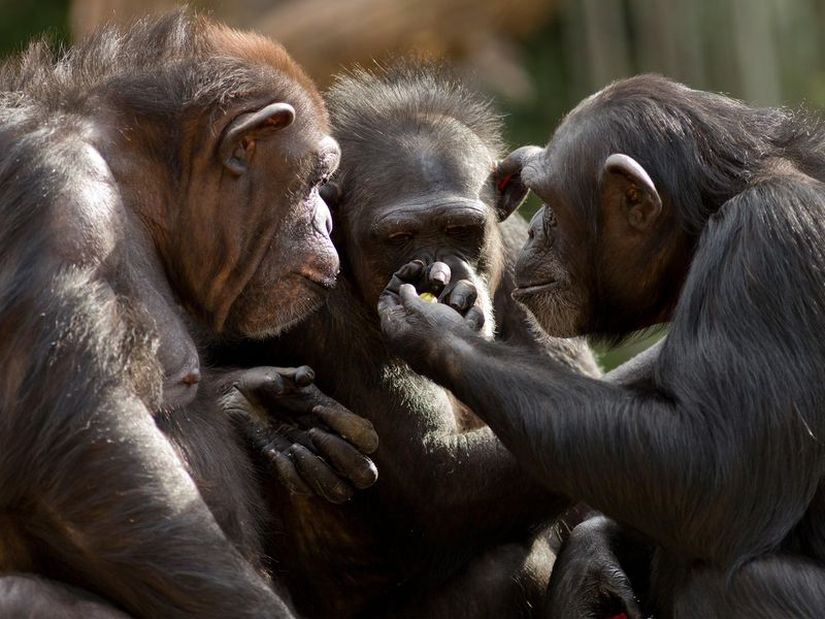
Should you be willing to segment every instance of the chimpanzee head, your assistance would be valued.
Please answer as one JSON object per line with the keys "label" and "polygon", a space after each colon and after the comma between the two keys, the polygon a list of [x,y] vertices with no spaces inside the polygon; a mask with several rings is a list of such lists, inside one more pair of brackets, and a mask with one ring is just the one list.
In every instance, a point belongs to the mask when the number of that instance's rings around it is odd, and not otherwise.
{"label": "chimpanzee head", "polygon": [[361,69],[339,77],[327,96],[335,136],[343,151],[343,165],[323,193],[330,198],[336,223],[336,244],[365,302],[372,308],[391,275],[402,265],[417,258],[427,263],[442,261],[451,267],[453,284],[462,279],[472,280],[481,292],[479,300],[492,327],[490,292],[496,287],[501,276],[502,252],[498,223],[518,206],[526,193],[516,173],[498,161],[502,149],[500,122],[490,105],[449,77],[443,70],[429,65],[403,65],[370,73]]}
{"label": "chimpanzee head", "polygon": [[755,115],[745,106],[718,95],[696,91],[661,77],[646,75],[618,82],[582,102],[561,124],[545,149],[534,149],[522,169],[521,181],[545,203],[531,223],[530,236],[517,265],[517,288],[513,296],[529,308],[548,332],[559,337],[590,333],[616,340],[634,330],[668,320],[675,306],[699,236],[709,216],[743,187],[746,159],[768,149],[760,147],[755,132],[742,131],[744,119]]}
{"label": "chimpanzee head", "polygon": [[[216,333],[227,331],[254,337],[276,334],[321,304],[338,271],[338,259],[330,238],[331,216],[317,189],[336,169],[341,151],[330,136],[326,111],[315,87],[281,47],[260,36],[242,33],[177,13],[152,25],[156,49],[130,50],[127,44],[118,48],[119,55],[134,54],[129,62],[146,57],[146,70],[116,75],[100,88],[112,112],[101,119],[102,147],[125,199],[147,225],[169,277],[182,303]],[[126,60],[112,57],[112,66]]]}

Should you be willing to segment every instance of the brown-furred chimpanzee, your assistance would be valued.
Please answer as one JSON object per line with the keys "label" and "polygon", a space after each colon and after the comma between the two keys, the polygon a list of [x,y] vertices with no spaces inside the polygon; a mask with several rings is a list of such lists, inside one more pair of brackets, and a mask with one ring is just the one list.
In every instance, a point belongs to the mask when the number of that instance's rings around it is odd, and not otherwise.
{"label": "brown-furred chimpanzee", "polygon": [[[548,339],[512,299],[514,256],[527,237],[527,223],[516,217],[499,224],[523,199],[527,191],[508,173],[518,156],[496,167],[502,147],[500,122],[489,104],[433,66],[401,63],[373,72],[358,70],[338,78],[327,97],[335,137],[342,147],[342,165],[322,193],[328,197],[336,223],[333,237],[342,259],[342,275],[324,307],[298,330],[280,338],[264,351],[262,362],[273,356],[315,366],[320,387],[347,407],[372,421],[383,445],[375,456],[381,475],[375,487],[359,494],[344,508],[300,495],[278,497],[274,510],[281,514],[283,532],[270,554],[291,559],[280,572],[299,611],[309,616],[504,617],[527,616],[543,596],[553,557],[536,529],[557,517],[570,503],[564,496],[545,490],[520,468],[492,432],[448,392],[413,372],[384,345],[375,304],[387,278],[401,265],[416,257],[428,264],[428,290],[465,311],[476,306],[499,341],[516,342],[567,366],[571,372],[599,373],[588,347],[581,341]],[[313,441],[324,442],[323,431],[311,430]]]}
{"label": "brown-furred chimpanzee", "polygon": [[[419,302],[411,285],[387,291],[380,300],[383,330],[395,349],[415,368],[451,390],[485,420],[519,460],[550,487],[566,490],[653,541],[652,611],[663,617],[815,617],[825,608],[825,408],[825,250],[825,122],[785,109],[751,107],[720,95],[697,91],[658,76],[642,76],[615,83],[581,103],[561,124],[547,147],[528,158],[520,177],[545,202],[518,263],[516,297],[530,308],[549,331],[566,334],[591,333],[614,339],[658,321],[670,321],[669,335],[639,380],[622,387],[575,374],[557,362],[483,340],[449,306]],[[571,545],[571,553],[586,552],[588,545]]]}
{"label": "brown-furred chimpanzee", "polygon": [[[340,264],[329,236],[329,214],[317,186],[336,169],[340,151],[330,132],[320,93],[279,45],[180,12],[135,24],[126,31],[109,29],[55,56],[46,44],[35,44],[0,68],[0,565],[0,615],[82,617],[96,603],[70,603],[72,588],[61,589],[55,582],[75,584],[140,617],[288,617],[292,614],[270,586],[261,555],[262,499],[250,458],[233,422],[217,404],[219,382],[201,367],[200,347],[216,338],[272,336],[321,305]],[[233,376],[232,381],[251,395],[301,392],[311,377],[307,370],[265,368]],[[360,443],[374,441],[369,424],[339,409],[325,412],[327,422]],[[322,448],[347,456],[356,474],[372,464],[332,434]],[[310,455],[304,474],[333,474],[320,458]],[[50,582],[16,573],[40,574]]]}

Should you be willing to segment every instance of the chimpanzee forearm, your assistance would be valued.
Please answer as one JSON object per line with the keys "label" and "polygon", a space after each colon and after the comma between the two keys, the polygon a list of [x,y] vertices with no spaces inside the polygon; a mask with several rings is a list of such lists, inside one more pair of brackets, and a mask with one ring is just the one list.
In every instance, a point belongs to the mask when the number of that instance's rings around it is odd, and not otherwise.
{"label": "chimpanzee forearm", "polygon": [[[529,468],[551,488],[559,489],[691,556],[712,556],[722,561],[742,553],[754,539],[779,541],[788,531],[776,523],[787,518],[773,518],[767,508],[778,501],[776,496],[755,492],[741,481],[737,472],[725,469],[725,457],[748,450],[747,438],[725,436],[713,442],[707,440],[713,433],[712,420],[700,411],[665,399],[577,375],[550,361],[528,356],[513,348],[485,341],[469,333],[452,335],[418,368],[472,407],[525,467]],[[774,488],[773,492],[787,492],[781,503],[801,515],[809,498],[797,488]],[[743,532],[737,522],[747,517],[759,533]],[[769,476],[772,470],[755,467],[752,474]]]}

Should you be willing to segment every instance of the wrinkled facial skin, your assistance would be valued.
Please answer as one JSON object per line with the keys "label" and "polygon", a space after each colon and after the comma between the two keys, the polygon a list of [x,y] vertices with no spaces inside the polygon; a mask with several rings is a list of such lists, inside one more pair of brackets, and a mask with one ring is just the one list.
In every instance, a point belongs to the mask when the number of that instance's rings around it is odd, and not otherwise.
{"label": "wrinkled facial skin", "polygon": [[[272,226],[276,231],[256,271],[233,306],[227,321],[231,329],[251,337],[273,336],[300,321],[323,303],[330,288],[334,286],[339,267],[338,255],[331,241],[332,219],[328,207],[319,194],[319,185],[334,172],[340,159],[340,149],[332,138],[319,132],[314,142],[307,141],[299,165],[300,169],[309,171],[292,184],[282,204],[275,202],[270,208],[277,213],[283,207],[284,216]],[[278,187],[260,189],[263,194],[278,197]]]}
{"label": "wrinkled facial skin", "polygon": [[[234,173],[216,153],[216,146],[203,149],[195,159],[174,249],[194,295],[198,297],[207,321],[217,333],[227,332],[255,338],[275,335],[300,320],[323,303],[327,290],[334,285],[339,266],[338,257],[330,239],[331,217],[328,209],[318,192],[319,186],[337,169],[341,151],[329,132],[325,114],[298,90],[286,102],[295,109],[294,120],[281,129],[239,141],[244,165],[241,173]],[[225,115],[223,125],[209,131],[219,143],[228,126],[243,114],[265,108],[272,100],[246,101]]]}
{"label": "wrinkled facial skin", "polygon": [[[485,315],[485,325],[494,326],[491,295],[501,277],[501,265],[490,258],[500,242],[497,217],[491,207],[493,192],[489,177],[494,165],[493,157],[475,136],[465,138],[461,145],[455,145],[446,140],[425,137],[402,146],[393,167],[386,176],[367,179],[362,183],[358,195],[362,197],[355,216],[347,216],[342,226],[345,246],[356,250],[347,252],[354,277],[366,304],[375,308],[380,294],[395,271],[408,262],[418,259],[428,265],[438,260],[450,266],[452,285],[462,279],[473,281],[479,292],[478,302]],[[433,144],[439,144],[439,151],[433,152]]]}
{"label": "wrinkled facial skin", "polygon": [[553,184],[554,177],[546,150],[531,158],[522,171],[522,182],[542,200],[543,206],[532,219],[528,239],[519,257],[516,267],[517,288],[512,296],[530,310],[547,333],[559,337],[570,337],[586,333],[590,321],[591,301],[587,266],[589,261],[588,250],[592,241],[588,238],[584,218],[569,207]]}

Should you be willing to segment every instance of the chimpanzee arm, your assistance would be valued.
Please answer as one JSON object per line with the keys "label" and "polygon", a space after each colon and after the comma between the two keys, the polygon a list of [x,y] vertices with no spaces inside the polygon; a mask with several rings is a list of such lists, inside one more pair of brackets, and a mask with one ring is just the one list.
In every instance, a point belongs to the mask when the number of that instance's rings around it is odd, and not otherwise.
{"label": "chimpanzee arm", "polygon": [[[555,562],[545,602],[547,616],[619,616],[622,612],[628,619],[644,616],[641,609],[648,604],[649,580],[655,543],[635,531],[589,509],[589,513],[572,524],[573,528],[564,539]],[[659,341],[603,376],[603,380],[620,386],[649,388],[652,384],[656,362],[665,340]],[[577,507],[580,511],[587,507],[580,503]]]}
{"label": "chimpanzee arm", "polygon": [[15,265],[10,257],[0,274],[0,364],[3,368],[0,403],[0,503],[8,515],[25,508],[17,529],[28,532],[20,542],[36,557],[46,557],[49,563],[62,565],[68,574],[136,615],[158,617],[290,617],[289,611],[224,536],[171,445],[157,427],[142,398],[151,396],[141,392],[146,368],[151,343],[144,329],[130,327],[127,307],[87,268],[50,265],[28,253]]}
{"label": "chimpanzee arm", "polygon": [[800,184],[761,185],[727,203],[706,228],[656,369],[656,392],[638,391],[579,376],[545,359],[528,358],[521,351],[479,339],[449,307],[421,303],[410,286],[384,293],[380,306],[385,334],[414,368],[450,389],[485,420],[518,459],[554,488],[561,488],[678,552],[727,563],[777,546],[804,513],[819,483],[825,455],[817,442],[825,429],[820,403],[825,396],[818,366],[825,358],[820,330],[822,307],[795,299],[820,299],[819,252],[790,214],[804,213],[820,222],[824,204],[816,191]]}

